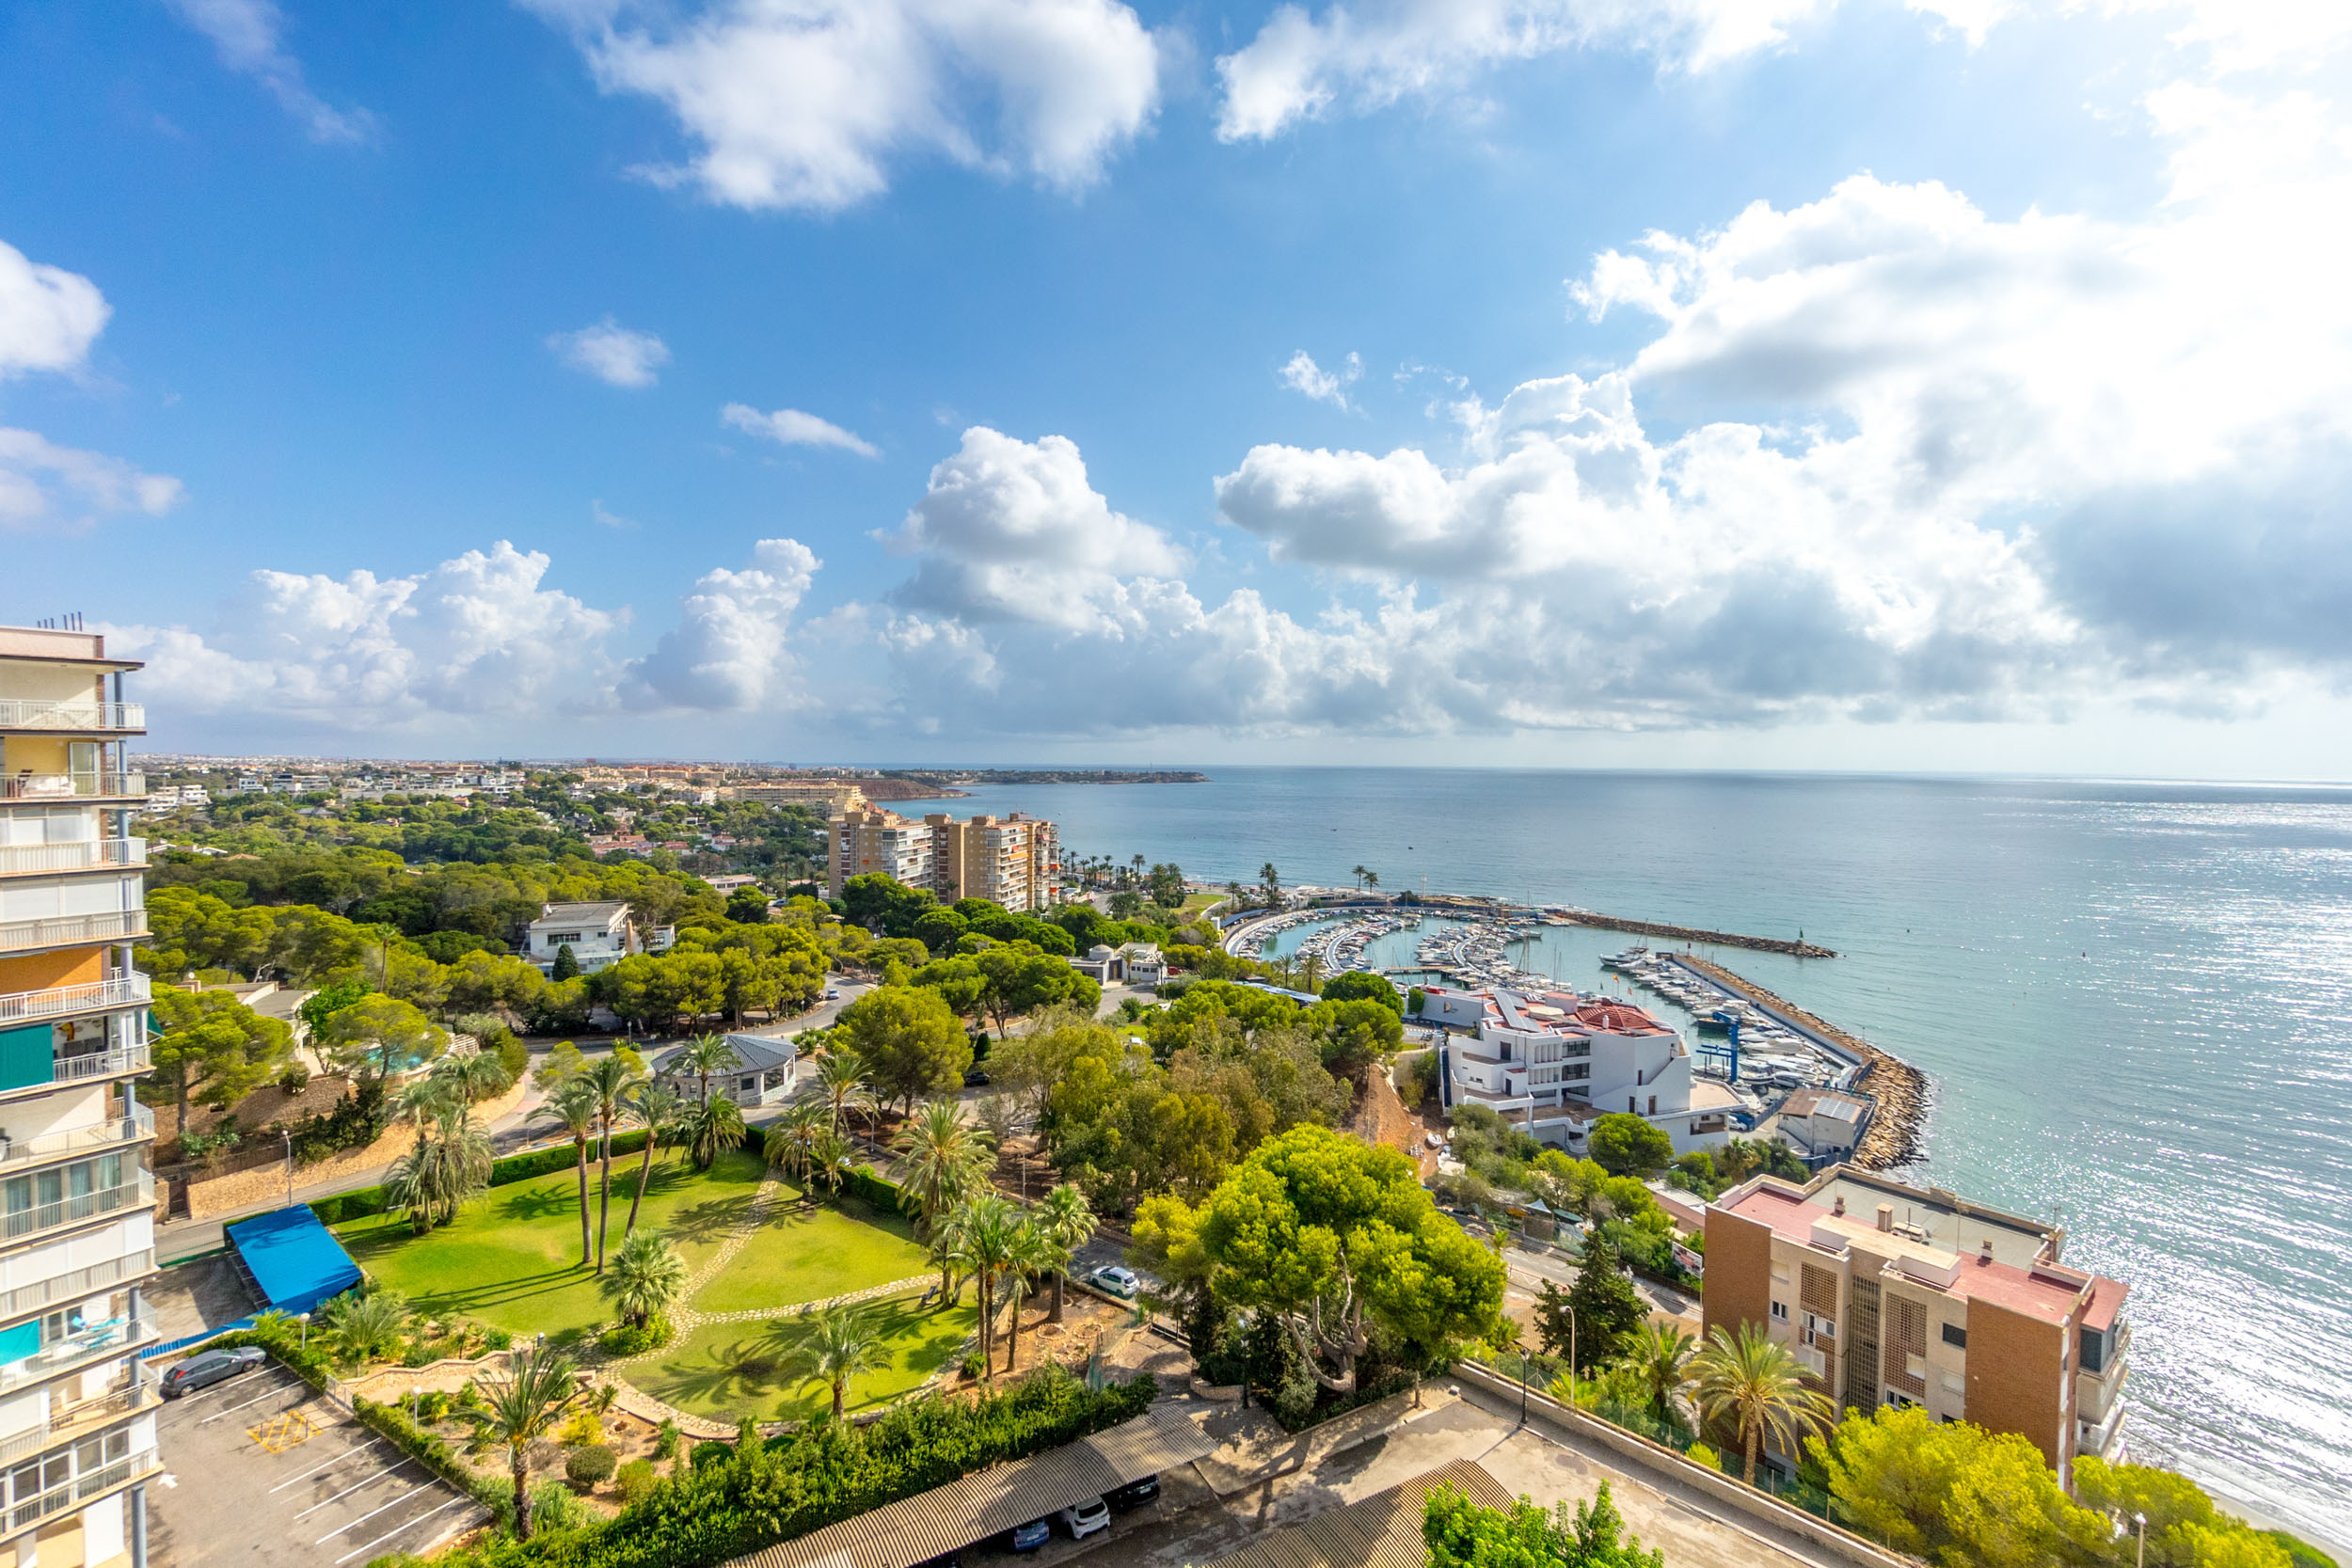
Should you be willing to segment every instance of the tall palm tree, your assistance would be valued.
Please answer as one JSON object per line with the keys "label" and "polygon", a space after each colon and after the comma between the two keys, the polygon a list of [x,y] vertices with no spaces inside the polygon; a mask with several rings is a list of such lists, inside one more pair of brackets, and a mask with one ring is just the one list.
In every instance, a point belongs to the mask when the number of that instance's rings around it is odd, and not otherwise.
{"label": "tall palm tree", "polygon": [[819,1130],[809,1149],[808,1166],[811,1179],[822,1180],[836,1196],[854,1152],[851,1145],[838,1132],[829,1128]]}
{"label": "tall palm tree", "polygon": [[1651,1416],[1662,1422],[1672,1418],[1676,1398],[1690,1379],[1689,1364],[1698,1345],[1695,1338],[1674,1325],[1652,1321],[1645,1323],[1631,1338],[1623,1359],[1637,1372],[1647,1392],[1647,1403]]}
{"label": "tall palm tree", "polygon": [[575,1077],[564,1080],[532,1115],[532,1119],[552,1120],[568,1132],[575,1145],[582,1253],[580,1266],[588,1267],[593,1256],[589,1213],[586,1165],[589,1143],[596,1123],[598,1098],[595,1089]]}
{"label": "tall palm tree", "polygon": [[417,1196],[423,1198],[428,1226],[452,1224],[459,1208],[487,1187],[495,1157],[488,1132],[463,1102],[447,1105],[435,1123],[436,1139],[415,1161]]}
{"label": "tall palm tree", "polygon": [[1366,891],[1376,890],[1379,885],[1379,878],[1376,871],[1367,870],[1364,873],[1364,887]]}
{"label": "tall palm tree", "polygon": [[611,1141],[637,1085],[644,1080],[641,1068],[616,1049],[589,1062],[576,1080],[595,1091],[600,1169],[596,1265],[598,1275],[604,1273],[612,1162]]}
{"label": "tall palm tree", "polygon": [[1693,1402],[1705,1418],[1734,1424],[1744,1456],[1743,1481],[1753,1487],[1759,1451],[1767,1436],[1776,1437],[1792,1452],[1807,1429],[1828,1429],[1836,1415],[1828,1396],[1804,1385],[1800,1364],[1787,1347],[1772,1339],[1762,1324],[1744,1323],[1735,1337],[1720,1324],[1689,1364]]}
{"label": "tall palm tree", "polygon": [[865,1083],[866,1068],[855,1051],[845,1046],[830,1050],[819,1065],[817,1075],[818,1086],[836,1130],[844,1128],[849,1115],[853,1111],[872,1118],[879,1103]]}
{"label": "tall palm tree", "polygon": [[763,1148],[766,1160],[805,1182],[817,1139],[833,1129],[829,1108],[822,1101],[807,1099],[791,1101],[780,1120],[771,1125],[765,1136]]}
{"label": "tall palm tree", "polygon": [[1360,890],[1368,872],[1367,868],[1360,863],[1352,868],[1352,875]]}
{"label": "tall palm tree", "polygon": [[1050,1322],[1063,1322],[1066,1281],[1071,1256],[1092,1237],[1098,1221],[1083,1191],[1075,1183],[1062,1182],[1050,1191],[1032,1212],[1041,1231],[1054,1244],[1057,1252],[1053,1267],[1053,1300]]}
{"label": "tall palm tree", "polygon": [[837,1303],[806,1314],[807,1332],[792,1354],[792,1364],[807,1382],[828,1386],[832,1399],[831,1414],[835,1420],[843,1417],[847,1386],[855,1375],[879,1365],[884,1336],[878,1315],[867,1303]]}
{"label": "tall palm tree", "polygon": [[525,1353],[516,1357],[507,1374],[487,1373],[476,1380],[480,1402],[459,1407],[459,1413],[473,1425],[479,1438],[506,1448],[514,1486],[516,1538],[527,1542],[532,1534],[529,1488],[529,1450],[550,1433],[564,1410],[579,1397],[580,1389],[574,1363],[558,1353]]}
{"label": "tall palm tree", "polygon": [[1300,987],[1303,990],[1319,993],[1319,985],[1323,965],[1321,956],[1313,951],[1299,956],[1298,962]]}
{"label": "tall palm tree", "polygon": [[408,1119],[413,1123],[416,1135],[416,1153],[421,1156],[426,1145],[428,1128],[454,1095],[450,1080],[428,1073],[406,1083],[390,1099],[389,1107],[395,1119]]}
{"label": "tall palm tree", "polygon": [[675,1121],[682,1104],[681,1097],[668,1085],[648,1078],[635,1088],[626,1107],[631,1119],[647,1132],[625,1231],[625,1239],[634,1233],[643,1198],[650,1178],[650,1168],[656,1145]]}
{"label": "tall palm tree", "polygon": [[959,1304],[966,1267],[967,1252],[964,1230],[968,1211],[961,1205],[944,1212],[936,1216],[927,1243],[928,1260],[942,1271],[938,1300],[942,1308],[950,1305],[951,1294]]}
{"label": "tall palm tree", "polygon": [[1055,1270],[1064,1255],[1058,1251],[1049,1234],[1034,1215],[1024,1215],[1015,1229],[1013,1244],[1008,1253],[1002,1273],[1010,1306],[1008,1355],[1005,1369],[1009,1374],[1016,1369],[1022,1302],[1036,1279]]}
{"label": "tall palm tree", "polygon": [[642,1329],[654,1315],[665,1310],[682,1296],[688,1280],[688,1266],[675,1246],[659,1233],[650,1229],[643,1235],[628,1234],[613,1255],[611,1271],[600,1283],[602,1291],[629,1323]]}
{"label": "tall palm tree", "polygon": [[928,1101],[918,1115],[902,1126],[893,1138],[894,1178],[899,1182],[902,1199],[915,1205],[919,1231],[928,1234],[937,1214],[960,1201],[965,1194],[983,1184],[994,1159],[977,1129],[962,1119],[956,1101],[941,1098]]}
{"label": "tall palm tree", "polygon": [[977,1286],[982,1359],[989,1377],[993,1380],[993,1322],[997,1287],[1015,1254],[1022,1246],[1022,1218],[1016,1208],[1002,1196],[991,1191],[976,1195],[965,1201],[959,1224],[961,1259]]}
{"label": "tall palm tree", "polygon": [[724,1073],[739,1064],[738,1053],[723,1034],[710,1033],[697,1036],[688,1040],[675,1058],[675,1071],[693,1074],[699,1081],[699,1102],[706,1105],[709,1100],[709,1081],[713,1076]]}
{"label": "tall palm tree", "polygon": [[689,1152],[698,1170],[708,1170],[725,1148],[739,1146],[745,1132],[745,1124],[739,1105],[724,1094],[686,1110],[680,1117],[679,1130],[686,1140]]}

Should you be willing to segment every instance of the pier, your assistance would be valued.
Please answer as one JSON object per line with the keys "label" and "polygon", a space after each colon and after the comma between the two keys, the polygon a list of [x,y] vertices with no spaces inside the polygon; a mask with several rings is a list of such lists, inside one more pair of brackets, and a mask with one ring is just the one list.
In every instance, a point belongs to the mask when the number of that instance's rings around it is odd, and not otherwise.
{"label": "pier", "polygon": [[1578,926],[1703,945],[1737,947],[1750,950],[1779,953],[1800,958],[1824,958],[1836,957],[1836,951],[1810,942],[1680,927],[1667,924],[1626,919],[1587,911],[1570,909],[1543,911],[1546,919]]}

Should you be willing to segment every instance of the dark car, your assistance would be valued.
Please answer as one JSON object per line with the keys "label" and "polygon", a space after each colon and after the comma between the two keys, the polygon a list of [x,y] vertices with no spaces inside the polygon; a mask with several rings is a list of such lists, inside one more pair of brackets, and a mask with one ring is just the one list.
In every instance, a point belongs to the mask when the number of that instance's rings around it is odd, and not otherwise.
{"label": "dark car", "polygon": [[992,1081],[991,1076],[985,1070],[976,1067],[963,1073],[963,1083],[965,1086],[984,1086],[990,1085]]}
{"label": "dark car", "polygon": [[1031,1521],[1014,1528],[1010,1533],[1010,1548],[1017,1553],[1034,1552],[1044,1545],[1051,1537],[1051,1516]]}
{"label": "dark car", "polygon": [[199,1352],[169,1370],[161,1380],[160,1391],[165,1398],[175,1398],[257,1369],[266,1360],[266,1353],[259,1347],[246,1346],[225,1350]]}
{"label": "dark car", "polygon": [[1104,1494],[1104,1500],[1114,1510],[1122,1511],[1152,1500],[1159,1496],[1161,1488],[1159,1479],[1155,1474],[1138,1479]]}

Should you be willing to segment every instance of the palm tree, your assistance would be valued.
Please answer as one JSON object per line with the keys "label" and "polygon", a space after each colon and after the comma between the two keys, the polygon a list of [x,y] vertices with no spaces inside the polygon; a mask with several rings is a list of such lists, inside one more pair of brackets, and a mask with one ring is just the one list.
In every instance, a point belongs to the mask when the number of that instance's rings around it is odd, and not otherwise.
{"label": "palm tree", "polygon": [[598,1216],[596,1255],[596,1273],[604,1273],[612,1163],[611,1139],[638,1084],[643,1081],[642,1069],[617,1049],[588,1063],[576,1080],[595,1091],[600,1164]]}
{"label": "palm tree", "polygon": [[644,1235],[628,1234],[613,1255],[612,1270],[601,1282],[601,1289],[630,1325],[643,1328],[655,1314],[661,1313],[683,1295],[688,1277],[687,1264],[675,1246],[659,1233],[650,1229]]}
{"label": "palm tree", "polygon": [[949,1305],[951,1292],[959,1303],[967,1256],[964,1230],[967,1208],[960,1206],[944,1212],[936,1217],[927,1243],[928,1260],[942,1271],[938,1300],[943,1308]]}
{"label": "palm tree", "polygon": [[1730,1421],[1736,1428],[1744,1456],[1743,1481],[1753,1487],[1759,1450],[1767,1436],[1776,1437],[1792,1452],[1808,1428],[1827,1429],[1835,1418],[1835,1408],[1826,1395],[1804,1385],[1801,1366],[1787,1347],[1772,1339],[1761,1323],[1744,1323],[1736,1337],[1719,1324],[1706,1346],[1689,1363],[1693,1402],[1706,1419]]}
{"label": "palm tree", "polygon": [[1688,1365],[1698,1345],[1694,1338],[1673,1325],[1653,1321],[1645,1323],[1632,1337],[1623,1359],[1633,1369],[1647,1390],[1647,1404],[1652,1417],[1662,1422],[1672,1418],[1676,1397],[1690,1379]]}
{"label": "palm tree", "polygon": [[1030,1285],[1041,1275],[1055,1271],[1064,1255],[1059,1252],[1049,1234],[1033,1215],[1024,1215],[1014,1230],[1014,1243],[1005,1259],[1003,1275],[1010,1301],[1009,1346],[1005,1370],[1009,1373],[1016,1369],[1022,1304]]}
{"label": "palm tree", "polygon": [[792,1364],[807,1382],[828,1386],[832,1398],[832,1416],[836,1420],[843,1417],[847,1386],[854,1376],[878,1365],[884,1337],[879,1317],[868,1303],[837,1303],[806,1314],[807,1333],[792,1354]]}
{"label": "palm tree", "polygon": [[516,1538],[528,1542],[532,1532],[528,1455],[532,1445],[544,1439],[580,1392],[574,1364],[561,1354],[526,1352],[515,1357],[508,1374],[485,1374],[475,1382],[480,1402],[460,1407],[460,1414],[474,1426],[478,1439],[506,1448],[514,1484]]}
{"label": "palm tree", "polygon": [[587,1267],[592,1261],[592,1242],[589,1218],[586,1167],[588,1144],[596,1123],[598,1098],[594,1088],[576,1077],[564,1080],[532,1115],[532,1118],[556,1121],[572,1136],[575,1145],[582,1251],[580,1266]]}
{"label": "palm tree", "polygon": [[478,1049],[469,1053],[444,1056],[433,1066],[430,1076],[446,1084],[469,1103],[491,1098],[510,1086],[512,1079],[500,1058],[489,1052]]}
{"label": "palm tree", "polygon": [[1319,981],[1323,965],[1320,954],[1310,952],[1300,956],[1298,962],[1301,990],[1319,993]]}
{"label": "palm tree", "polygon": [[823,1180],[836,1196],[854,1151],[848,1141],[831,1128],[819,1129],[811,1145],[808,1157],[809,1172],[812,1179]]}
{"label": "palm tree", "polygon": [[928,1101],[918,1115],[899,1129],[890,1146],[897,1156],[892,1174],[900,1185],[902,1200],[913,1202],[918,1213],[918,1229],[927,1235],[936,1216],[983,1182],[994,1158],[975,1128],[961,1118],[957,1102],[943,1097]]}
{"label": "palm tree", "polygon": [[421,1156],[421,1193],[426,1199],[428,1224],[452,1224],[459,1208],[488,1186],[495,1157],[489,1134],[463,1102],[447,1106],[436,1123],[437,1139]]}
{"label": "palm tree", "polygon": [[977,1287],[982,1360],[992,1381],[994,1374],[993,1359],[993,1322],[997,1283],[1023,1243],[1020,1234],[1024,1225],[1018,1210],[1002,1196],[991,1191],[973,1196],[963,1204],[959,1227],[961,1261],[969,1271]]}
{"label": "palm tree", "polygon": [[1377,889],[1379,885],[1379,879],[1376,871],[1367,870],[1363,874],[1365,890],[1369,891]]}
{"label": "palm tree", "polygon": [[832,1128],[830,1110],[823,1101],[809,1099],[790,1102],[782,1117],[767,1131],[762,1150],[769,1164],[780,1166],[805,1182],[817,1139]]}
{"label": "palm tree", "polygon": [[725,1148],[739,1146],[746,1129],[740,1107],[724,1094],[684,1111],[678,1125],[697,1169],[708,1170]]}
{"label": "palm tree", "polygon": [[843,1128],[850,1112],[856,1111],[872,1118],[878,1106],[875,1097],[865,1084],[866,1067],[854,1050],[845,1047],[832,1049],[819,1064],[817,1076],[820,1093],[828,1106],[835,1130]]}
{"label": "palm tree", "polygon": [[656,1145],[676,1120],[683,1101],[671,1086],[650,1079],[637,1086],[627,1106],[631,1118],[646,1132],[646,1139],[625,1231],[625,1239],[634,1233],[643,1198],[650,1178],[650,1168]]}
{"label": "palm tree", "polygon": [[405,1330],[410,1314],[405,1298],[394,1291],[378,1291],[363,1295],[355,1291],[334,1298],[322,1312],[326,1331],[347,1359],[362,1364],[389,1349]]}
{"label": "palm tree", "polygon": [[1062,1182],[1050,1191],[1032,1212],[1042,1234],[1052,1242],[1058,1252],[1053,1266],[1053,1300],[1050,1322],[1063,1322],[1065,1285],[1071,1256],[1092,1237],[1098,1221],[1082,1190],[1075,1183]]}
{"label": "palm tree", "polygon": [[1367,868],[1360,863],[1352,868],[1352,875],[1360,890],[1368,872]]}
{"label": "palm tree", "polygon": [[721,1033],[697,1036],[688,1040],[676,1055],[672,1070],[695,1075],[700,1083],[699,1102],[706,1105],[709,1101],[709,1079],[738,1065],[739,1057],[734,1048]]}
{"label": "palm tree", "polygon": [[453,1095],[453,1085],[447,1078],[429,1074],[411,1080],[390,1098],[389,1108],[395,1119],[406,1118],[413,1122],[416,1134],[416,1152],[421,1155],[426,1146],[428,1127]]}

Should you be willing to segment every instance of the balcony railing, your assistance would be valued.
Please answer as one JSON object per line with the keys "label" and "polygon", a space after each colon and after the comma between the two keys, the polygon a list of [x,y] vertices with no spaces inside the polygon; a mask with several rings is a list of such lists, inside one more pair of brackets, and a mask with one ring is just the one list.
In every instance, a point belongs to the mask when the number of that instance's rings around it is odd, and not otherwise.
{"label": "balcony railing", "polygon": [[0,1438],[0,1465],[8,1465],[81,1437],[102,1427],[156,1407],[161,1403],[160,1387],[152,1382],[82,1402],[47,1417],[33,1427]]}
{"label": "balcony railing", "polygon": [[0,1367],[0,1394],[59,1376],[100,1359],[123,1355],[159,1338],[158,1324],[151,1313],[140,1312],[87,1327],[57,1339],[27,1358]]}
{"label": "balcony railing", "polygon": [[52,1084],[65,1084],[91,1081],[119,1075],[143,1073],[152,1069],[150,1047],[145,1042],[135,1046],[81,1054],[57,1056],[54,1060]]}
{"label": "balcony railing", "polygon": [[98,797],[138,797],[147,793],[143,772],[96,772],[63,774],[42,774],[26,772],[0,779],[0,800],[59,800]]}
{"label": "balcony railing", "polygon": [[112,979],[74,986],[0,995],[0,1024],[63,1016],[118,1006],[147,1006],[151,1000],[151,982],[147,974],[135,973]]}
{"label": "balcony railing", "polygon": [[150,1449],[134,1452],[93,1470],[83,1472],[53,1488],[11,1502],[8,1513],[11,1531],[27,1530],[54,1513],[68,1511],[99,1495],[160,1468],[156,1450]]}
{"label": "balcony railing", "polygon": [[92,869],[136,868],[146,865],[146,841],[142,838],[116,838],[48,844],[0,846],[0,875],[69,872]]}
{"label": "balcony railing", "polygon": [[22,1139],[10,1139],[0,1132],[0,1169],[92,1151],[155,1136],[153,1112],[135,1104],[129,1116],[112,1118],[99,1124]]}
{"label": "balcony railing", "polygon": [[156,1272],[152,1248],[59,1274],[0,1292],[0,1321],[40,1310],[56,1302],[81,1300],[109,1287]]}
{"label": "balcony railing", "polygon": [[57,916],[0,924],[0,952],[142,937],[149,933],[147,911],[143,908],[82,915]]}
{"label": "balcony railing", "polygon": [[0,729],[40,731],[139,731],[145,728],[143,705],[88,702],[62,702],[36,699],[0,699]]}
{"label": "balcony railing", "polygon": [[151,1175],[142,1169],[133,1180],[84,1194],[64,1196],[53,1202],[37,1204],[5,1214],[5,1235],[14,1241],[62,1228],[130,1208],[153,1208],[153,1190]]}

